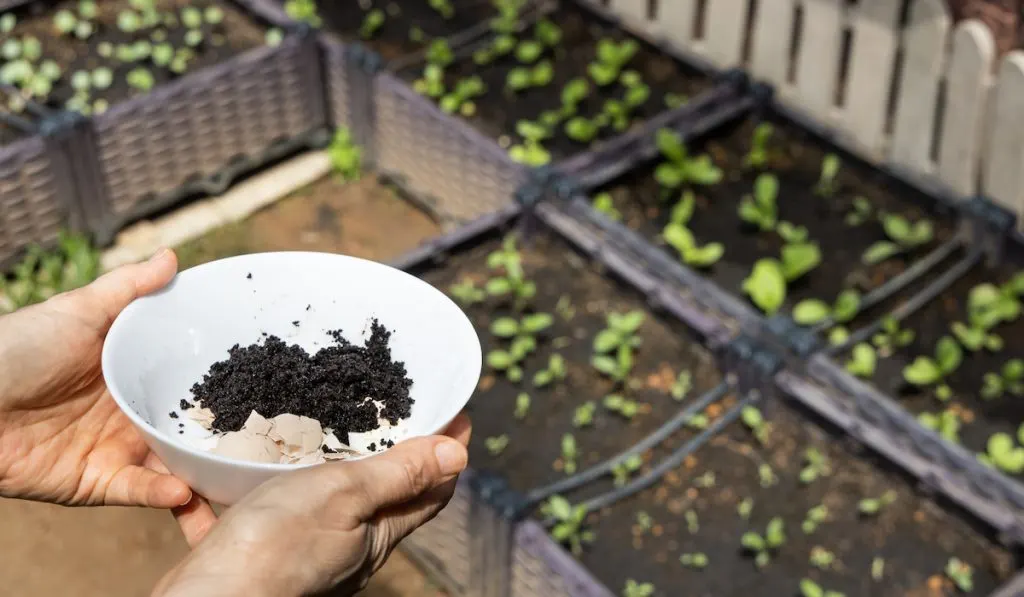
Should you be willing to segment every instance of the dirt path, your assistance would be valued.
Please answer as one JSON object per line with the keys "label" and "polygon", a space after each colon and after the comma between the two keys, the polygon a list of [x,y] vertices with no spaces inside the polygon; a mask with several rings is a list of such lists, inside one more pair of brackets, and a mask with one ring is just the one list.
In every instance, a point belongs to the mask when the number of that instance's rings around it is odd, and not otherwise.
{"label": "dirt path", "polygon": [[[12,597],[49,597],[61,594],[82,597],[134,597],[148,595],[153,584],[188,551],[170,515],[166,512],[116,508],[70,509],[13,500],[0,500],[0,567],[0,594]],[[256,214],[245,222],[218,230],[180,249],[183,268],[220,257],[258,251],[291,250],[332,251],[379,260],[391,259],[438,232],[433,223],[370,178],[349,186],[327,178]],[[436,597],[440,593],[404,558],[397,552],[364,593],[365,597]]]}

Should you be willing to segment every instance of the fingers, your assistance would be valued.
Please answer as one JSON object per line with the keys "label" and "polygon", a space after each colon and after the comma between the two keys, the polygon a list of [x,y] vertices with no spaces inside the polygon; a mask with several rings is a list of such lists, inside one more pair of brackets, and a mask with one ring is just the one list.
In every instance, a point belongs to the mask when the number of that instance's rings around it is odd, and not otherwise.
{"label": "fingers", "polygon": [[192,499],[185,505],[174,508],[172,512],[181,529],[184,536],[189,546],[193,548],[206,536],[217,521],[217,517],[209,502],[197,494],[193,494]]}
{"label": "fingers", "polygon": [[121,469],[112,477],[105,490],[103,499],[104,505],[141,506],[155,508],[173,508],[188,503],[193,493],[187,484],[173,476],[140,466],[128,466]]}
{"label": "fingers", "polygon": [[455,439],[465,446],[468,446],[471,438],[472,428],[472,424],[467,414],[463,412],[458,415],[449,425],[444,434],[449,437]]}
{"label": "fingers", "polygon": [[338,464],[333,470],[345,475],[352,500],[352,515],[367,521],[378,511],[410,501],[454,477],[464,469],[468,460],[467,448],[458,441],[442,436],[409,439],[381,454],[362,460]]}
{"label": "fingers", "polygon": [[388,509],[378,514],[375,520],[378,524],[385,527],[386,535],[390,549],[414,531],[434,518],[449,502],[455,491],[457,480],[453,479],[429,491],[420,497],[406,504]]}
{"label": "fingers", "polygon": [[177,271],[177,258],[173,251],[163,248],[146,262],[121,266],[103,275],[90,284],[69,294],[70,296],[85,297],[89,303],[88,308],[94,312],[85,316],[97,318],[94,323],[100,331],[105,332],[119,313],[136,298],[152,293],[166,286],[173,278]]}

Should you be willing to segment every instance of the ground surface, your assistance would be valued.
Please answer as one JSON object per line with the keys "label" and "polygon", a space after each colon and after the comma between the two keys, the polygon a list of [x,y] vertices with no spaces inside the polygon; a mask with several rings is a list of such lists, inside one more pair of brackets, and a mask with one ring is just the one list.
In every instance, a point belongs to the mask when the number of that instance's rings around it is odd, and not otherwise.
{"label": "ground surface", "polygon": [[[0,594],[12,597],[37,597],[74,594],[78,597],[134,597],[147,594],[154,583],[188,551],[169,513],[136,509],[69,509],[14,500],[0,500],[0,580]],[[327,178],[256,214],[244,223],[217,230],[180,250],[184,267],[219,257],[256,251],[283,250],[333,251],[379,260],[392,259],[438,231],[430,220],[369,179],[348,187]],[[364,593],[365,597],[437,597],[440,593],[402,556],[397,552]]]}

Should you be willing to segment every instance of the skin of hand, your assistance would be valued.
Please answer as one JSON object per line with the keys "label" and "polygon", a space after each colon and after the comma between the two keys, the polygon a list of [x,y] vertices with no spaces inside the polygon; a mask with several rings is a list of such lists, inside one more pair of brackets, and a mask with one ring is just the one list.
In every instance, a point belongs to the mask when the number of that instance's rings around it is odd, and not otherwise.
{"label": "skin of hand", "polygon": [[197,597],[234,595],[278,597],[318,595],[351,596],[364,587],[371,574],[380,568],[398,542],[437,514],[451,499],[458,474],[466,467],[470,427],[468,418],[460,415],[444,435],[407,440],[381,454],[363,460],[329,463],[303,469],[269,480],[231,508],[218,521],[209,505],[197,496],[191,503],[175,512],[188,541],[196,547],[182,563],[165,576],[153,593],[154,597]]}
{"label": "skin of hand", "polygon": [[133,299],[163,288],[177,273],[177,260],[172,251],[162,250],[147,262],[120,267],[79,289],[57,295],[43,302],[0,317],[0,496],[52,502],[65,505],[126,505],[171,508],[190,502],[191,488],[166,472],[110,396],[102,376],[100,359],[104,338],[115,318]]}

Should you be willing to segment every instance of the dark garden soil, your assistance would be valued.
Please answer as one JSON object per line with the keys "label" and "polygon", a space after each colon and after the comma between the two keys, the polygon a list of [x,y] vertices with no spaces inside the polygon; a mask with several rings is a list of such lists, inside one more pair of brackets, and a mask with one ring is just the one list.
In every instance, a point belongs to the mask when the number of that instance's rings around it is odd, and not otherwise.
{"label": "dark garden soil", "polygon": [[[966,301],[971,289],[982,283],[1003,284],[1022,269],[1014,264],[1005,264],[995,270],[980,266],[973,269],[940,297],[906,320],[901,327],[915,331],[914,341],[888,358],[880,358],[872,382],[880,390],[899,399],[913,413],[936,412],[951,408],[958,412],[962,423],[959,434],[960,441],[968,448],[976,452],[985,452],[989,436],[997,432],[1005,432],[1016,439],[1018,426],[1024,423],[1024,406],[1019,398],[1009,394],[987,400],[981,397],[984,374],[999,371],[1008,360],[1024,358],[1024,316],[996,327],[991,331],[1002,338],[1005,347],[998,352],[964,350],[963,362],[946,381],[953,391],[953,397],[947,402],[939,401],[934,387],[916,388],[904,381],[902,370],[919,356],[933,357],[939,339],[947,335],[952,336],[950,325],[957,321],[966,322]],[[842,363],[848,356],[842,355],[838,358]]]}
{"label": "dark garden soil", "polygon": [[[249,49],[265,43],[265,28],[232,3],[222,0],[154,0],[154,5],[160,20],[151,26],[142,26],[130,34],[118,26],[119,16],[130,13],[139,16],[128,0],[97,1],[97,14],[88,20],[94,32],[84,41],[72,34],[61,34],[54,22],[59,10],[69,10],[81,23],[78,1],[70,0],[46,5],[38,3],[17,11],[17,24],[11,33],[0,35],[2,42],[20,40],[24,48],[26,38],[35,38],[41,45],[40,57],[25,56],[33,72],[42,72],[42,65],[51,60],[60,70],[48,93],[34,95],[33,100],[54,109],[68,109],[88,113],[98,113],[126,99],[144,94],[152,88],[200,69],[226,60]],[[157,48],[162,46],[186,57],[178,72],[172,71],[171,64],[164,63]],[[195,8],[204,17],[198,25],[187,29],[181,16]],[[86,91],[76,91],[73,81],[76,77],[85,79]],[[109,68],[109,82],[97,82],[97,73]],[[220,18],[205,18],[211,6],[220,9]],[[191,38],[202,38],[199,44],[191,46],[185,41],[191,30]],[[138,72],[149,73],[150,81],[139,81],[147,77]]]}
{"label": "dark garden soil", "polygon": [[[583,552],[582,563],[613,590],[621,590],[628,579],[655,584],[655,596],[721,597],[755,595],[798,597],[800,579],[809,578],[827,590],[839,591],[847,597],[933,597],[964,594],[986,596],[1015,570],[1013,558],[968,524],[914,492],[905,480],[865,457],[853,455],[841,443],[778,403],[764,413],[772,428],[763,447],[740,421],[712,440],[655,487],[589,517],[588,521],[598,540]],[[786,540],[763,568],[758,569],[751,554],[740,545],[743,534],[752,530],[763,536],[770,519],[782,518]],[[973,591],[958,593],[942,571],[953,556],[973,567]],[[823,453],[832,472],[804,485],[799,479],[808,447]],[[872,517],[858,512],[860,499],[876,499],[888,491],[895,492],[895,500]],[[810,535],[801,530],[810,509],[820,505],[827,507],[827,516]],[[836,557],[830,566],[821,570],[809,562],[813,548],[823,548]],[[680,555],[703,553],[708,561],[703,570],[682,565]],[[759,470],[766,463],[774,474],[775,484],[762,485]],[[880,581],[871,578],[874,558],[884,560]],[[749,498],[753,505],[746,520],[739,514],[740,504]],[[638,514],[651,517],[646,529],[638,523]]]}
{"label": "dark garden soil", "polygon": [[[666,111],[666,97],[670,94],[685,97],[692,97],[711,87],[710,79],[660,52],[652,46],[611,25],[572,3],[565,3],[547,18],[561,29],[562,41],[553,48],[547,48],[534,65],[545,60],[553,61],[554,74],[550,84],[515,92],[506,88],[506,77],[514,67],[532,65],[519,63],[513,53],[484,66],[477,65],[471,57],[461,59],[446,69],[445,87],[450,90],[460,81],[475,75],[483,79],[487,93],[473,99],[477,111],[469,119],[474,125],[505,147],[524,142],[516,127],[520,121],[537,121],[545,111],[556,111],[562,107],[561,93],[567,82],[580,77],[590,80],[591,92],[578,106],[576,115],[592,119],[601,114],[605,102],[610,99],[622,99],[626,88],[618,82],[599,89],[588,76],[587,66],[595,60],[598,42],[604,38],[616,41],[635,40],[640,48],[623,70],[633,70],[639,73],[643,82],[650,88],[650,94],[645,102],[633,111],[629,126],[633,127],[654,116]],[[553,136],[542,143],[554,160],[567,157],[625,132],[610,126],[604,127],[590,143],[575,141],[564,134],[564,122],[555,127]],[[422,76],[423,66],[402,73],[409,82]],[[520,41],[534,38],[534,29],[530,28],[519,37]]]}
{"label": "dark garden soil", "polygon": [[[490,0],[450,0],[451,14],[447,16],[431,7],[427,0],[415,0],[399,2],[392,0],[317,0],[318,12],[322,19],[324,29],[337,33],[346,40],[359,42],[367,45],[389,60],[401,57],[421,50],[434,39],[447,37],[479,24],[493,15],[495,11]],[[370,22],[382,12],[385,20],[379,27],[364,30],[370,35],[363,35],[363,28],[368,25],[368,16],[375,13]]]}
{"label": "dark garden soil", "polygon": [[[606,314],[645,309],[643,299],[633,291],[603,277],[564,242],[545,234],[533,238],[528,248],[520,248],[526,276],[537,283],[537,293],[529,311],[554,315],[554,324],[539,336],[537,351],[526,359],[522,383],[514,384],[487,368],[468,410],[474,421],[473,442],[470,447],[470,462],[475,469],[499,471],[522,492],[565,477],[561,446],[563,434],[571,433],[577,439],[579,470],[628,448],[657,427],[682,406],[669,393],[679,373],[687,370],[693,378],[689,398],[717,385],[721,378],[709,353],[690,337],[682,325],[647,315],[638,333],[644,343],[638,350],[629,388],[618,393],[641,403],[640,412],[631,421],[605,409],[601,399],[617,391],[612,383],[590,365],[593,339],[606,325]],[[472,281],[481,288],[492,275],[486,264],[487,255],[501,246],[495,239],[449,259],[444,268],[426,273],[424,279],[444,290],[456,283]],[[488,331],[494,319],[512,314],[511,309],[492,300],[466,309],[479,333],[485,353],[508,345]],[[539,390],[530,382],[535,372],[548,364],[550,355],[558,353],[566,359],[567,378]],[[596,404],[592,426],[577,428],[572,425],[576,408],[591,400]],[[513,417],[519,393],[530,394],[529,411],[521,421]],[[498,455],[489,452],[487,439],[507,436],[509,442]]]}
{"label": "dark garden soil", "polygon": [[[780,220],[808,228],[809,239],[819,243],[823,260],[817,268],[789,285],[784,312],[801,300],[816,297],[830,303],[844,289],[870,290],[903,271],[914,258],[918,258],[951,235],[951,219],[922,209],[928,202],[914,191],[853,160],[842,163],[837,190],[830,198],[816,195],[814,189],[820,176],[822,162],[828,152],[822,144],[790,124],[776,122],[769,146],[769,164],[761,171],[743,167],[756,123],[752,118],[690,148],[690,155],[707,153],[723,172],[723,181],[711,187],[693,187],[698,205],[689,226],[700,246],[714,241],[724,245],[724,256],[703,273],[723,288],[743,297],[742,285],[757,260],[768,257],[778,258],[783,241],[776,233],[753,230],[737,215],[742,198],[752,193],[755,180],[762,171],[775,175],[779,184],[777,203]],[[659,238],[680,193],[665,193],[653,176],[656,163],[633,172],[597,191],[609,191],[624,223],[677,258],[679,254]],[[876,212],[898,213],[914,221],[928,217],[936,226],[932,242],[900,257],[892,258],[876,266],[862,266],[861,257],[871,244],[886,239],[883,228],[874,216],[856,227],[845,222],[856,197],[866,197]]]}

